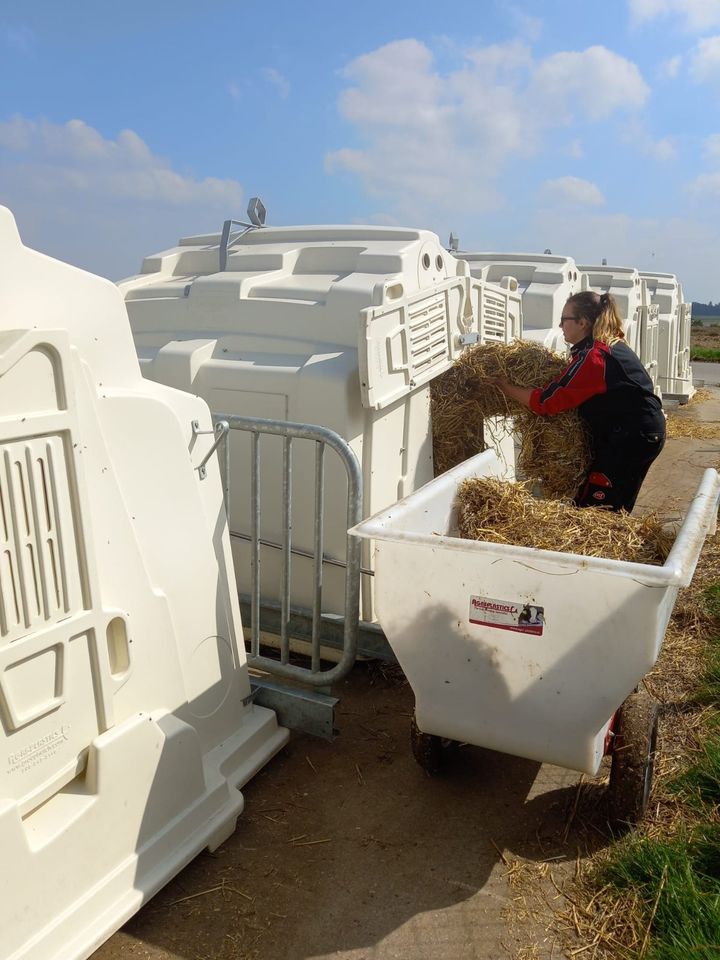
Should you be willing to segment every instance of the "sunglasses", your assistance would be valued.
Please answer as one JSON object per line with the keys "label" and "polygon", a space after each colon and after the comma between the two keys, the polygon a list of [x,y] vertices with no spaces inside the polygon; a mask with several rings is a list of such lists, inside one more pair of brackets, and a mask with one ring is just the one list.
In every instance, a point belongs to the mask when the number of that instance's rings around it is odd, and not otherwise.
{"label": "sunglasses", "polygon": [[560,325],[562,325],[567,321],[572,320],[576,320],[577,322],[580,318],[579,317],[575,315],[570,315],[572,316],[561,316],[560,321]]}

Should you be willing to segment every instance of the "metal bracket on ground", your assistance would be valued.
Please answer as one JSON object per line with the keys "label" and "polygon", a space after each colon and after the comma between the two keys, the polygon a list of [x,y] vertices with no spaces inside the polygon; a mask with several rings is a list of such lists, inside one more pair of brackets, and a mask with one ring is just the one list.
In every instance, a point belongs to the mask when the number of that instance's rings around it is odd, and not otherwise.
{"label": "metal bracket on ground", "polygon": [[330,741],[334,739],[336,732],[334,726],[334,710],[338,700],[324,693],[286,686],[262,678],[251,676],[250,680],[253,693],[253,699],[256,704],[274,710],[282,726]]}

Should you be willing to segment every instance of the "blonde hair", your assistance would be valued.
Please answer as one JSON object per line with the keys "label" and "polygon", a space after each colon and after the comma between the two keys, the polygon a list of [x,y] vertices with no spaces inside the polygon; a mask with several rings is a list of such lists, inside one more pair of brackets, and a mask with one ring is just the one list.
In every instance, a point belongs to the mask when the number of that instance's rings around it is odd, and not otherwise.
{"label": "blonde hair", "polygon": [[568,297],[567,304],[572,304],[577,311],[580,318],[588,320],[592,324],[591,337],[610,346],[625,339],[620,315],[614,297],[607,293],[600,295],[592,291],[584,291]]}

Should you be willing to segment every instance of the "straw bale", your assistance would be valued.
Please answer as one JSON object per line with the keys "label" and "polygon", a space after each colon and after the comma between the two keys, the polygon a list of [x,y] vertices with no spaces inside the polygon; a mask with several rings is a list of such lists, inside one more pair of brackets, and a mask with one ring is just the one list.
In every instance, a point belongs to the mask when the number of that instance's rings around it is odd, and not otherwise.
{"label": "straw bale", "polygon": [[462,483],[458,491],[458,527],[461,538],[471,539],[648,564],[661,565],[666,559],[672,540],[659,517],[652,514],[636,517],[599,508],[579,509],[568,502],[535,499],[529,491],[527,483],[512,483],[490,478],[471,478]]}
{"label": "straw bale", "polygon": [[519,340],[508,345],[498,343],[482,344],[464,352],[453,367],[433,382],[431,390],[432,403],[433,449],[436,474],[440,474],[487,448],[493,437],[483,431],[483,421],[496,417],[511,417],[520,442],[517,471],[524,479],[535,481],[545,497],[560,499],[571,497],[576,493],[586,472],[590,457],[589,436],[576,409],[551,417],[539,417],[520,404],[507,398],[491,381],[496,377],[505,377],[515,384],[526,387],[542,387],[565,368],[568,360],[533,342]]}

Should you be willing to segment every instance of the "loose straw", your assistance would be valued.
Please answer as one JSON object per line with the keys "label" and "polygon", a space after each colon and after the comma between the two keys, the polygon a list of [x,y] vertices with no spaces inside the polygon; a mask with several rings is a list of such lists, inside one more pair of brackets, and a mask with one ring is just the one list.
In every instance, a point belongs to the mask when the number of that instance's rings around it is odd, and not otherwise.
{"label": "loose straw", "polygon": [[636,518],[623,512],[617,513],[597,507],[580,509],[568,502],[535,499],[529,491],[528,484],[501,481],[494,478],[473,478],[462,482],[458,492],[459,509],[458,522],[460,536],[464,538],[641,563],[659,565],[664,563],[673,539],[664,529],[661,519],[652,513]]}
{"label": "loose straw", "polygon": [[583,422],[575,409],[553,417],[539,417],[520,404],[508,399],[490,380],[502,375],[521,387],[541,387],[563,370],[568,361],[531,341],[516,341],[508,345],[496,343],[483,344],[465,351],[451,369],[434,381],[431,388],[434,462],[436,474],[442,473],[488,447],[492,441],[491,426],[485,421],[495,417],[511,417],[520,446],[517,462],[518,472],[525,479],[536,482],[543,496],[556,499],[570,498],[576,493],[586,472],[590,456],[589,438]]}

